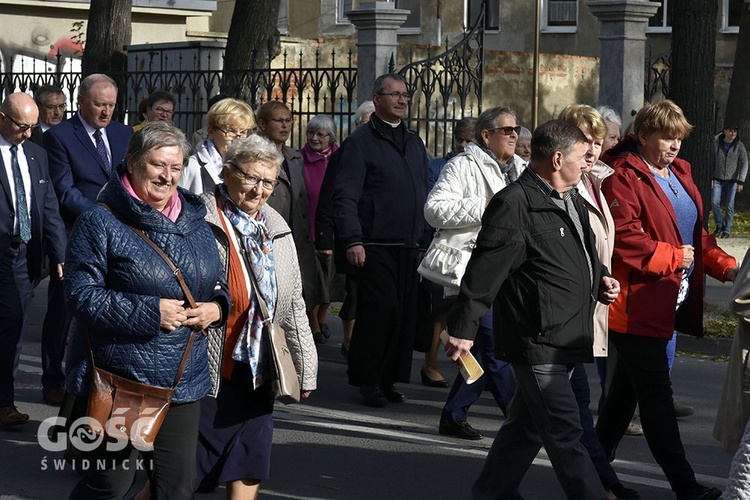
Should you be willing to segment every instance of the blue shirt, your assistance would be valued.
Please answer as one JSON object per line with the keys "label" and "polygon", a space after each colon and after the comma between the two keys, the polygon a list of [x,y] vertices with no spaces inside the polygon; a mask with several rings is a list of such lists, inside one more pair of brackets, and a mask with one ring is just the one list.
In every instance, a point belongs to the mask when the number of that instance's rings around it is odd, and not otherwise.
{"label": "blue shirt", "polygon": [[671,203],[675,212],[676,217],[683,244],[693,245],[693,233],[698,216],[697,207],[675,175],[670,171],[670,177],[666,178],[652,171],[653,176]]}

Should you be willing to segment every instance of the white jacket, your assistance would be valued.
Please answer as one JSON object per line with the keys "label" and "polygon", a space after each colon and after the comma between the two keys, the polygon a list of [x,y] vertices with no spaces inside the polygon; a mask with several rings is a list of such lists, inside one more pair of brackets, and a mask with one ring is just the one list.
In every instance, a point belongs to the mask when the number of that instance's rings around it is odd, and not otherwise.
{"label": "white jacket", "polygon": [[[481,218],[489,199],[508,184],[506,175],[502,173],[496,162],[474,143],[469,143],[464,152],[452,158],[443,168],[437,181],[428,195],[424,210],[425,220],[433,227],[438,229],[455,228],[480,228]],[[510,160],[520,177],[524,161],[515,154]]]}
{"label": "white jacket", "polygon": [[220,178],[216,167],[214,158],[209,150],[209,139],[205,139],[197,148],[194,154],[189,158],[189,162],[184,168],[180,179],[178,185],[198,195],[202,194],[204,191],[213,192],[215,186],[223,182]]}

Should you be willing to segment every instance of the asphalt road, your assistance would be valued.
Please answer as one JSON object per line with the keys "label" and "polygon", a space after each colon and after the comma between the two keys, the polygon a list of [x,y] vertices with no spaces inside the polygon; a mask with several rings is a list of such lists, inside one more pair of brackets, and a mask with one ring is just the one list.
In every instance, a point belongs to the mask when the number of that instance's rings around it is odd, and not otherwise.
{"label": "asphalt road", "polygon": [[[486,436],[482,441],[470,442],[439,435],[436,426],[448,390],[423,387],[418,382],[422,354],[415,353],[411,384],[398,386],[409,398],[406,402],[377,409],[364,406],[356,389],[347,385],[344,361],[339,352],[341,329],[338,317],[330,315],[333,336],[326,345],[319,346],[320,368],[319,389],[303,404],[276,407],[271,479],[262,483],[261,498],[308,499],[423,499],[427,500],[466,498],[502,420],[501,414],[488,392],[470,411],[470,422]],[[39,445],[36,434],[41,421],[56,414],[56,408],[42,404],[40,380],[39,333],[44,311],[46,292],[43,284],[37,292],[23,351],[21,372],[17,381],[17,405],[32,416],[32,422],[16,428],[0,428],[0,499],[64,499],[77,480],[77,473],[61,466],[61,452],[47,452]],[[679,355],[673,373],[675,392],[680,401],[695,408],[695,415],[681,420],[680,426],[688,457],[702,483],[722,488],[732,459],[710,436],[726,366],[726,362],[702,356]],[[643,437],[625,437],[614,465],[624,483],[639,490],[642,498],[659,500],[675,498],[650,454]],[[521,491],[528,499],[553,499],[564,498],[549,462],[542,451],[521,485]],[[594,367],[588,368],[594,402],[598,397],[598,384]],[[451,381],[457,371],[447,361],[441,361],[443,374]],[[217,499],[226,497],[221,489],[210,495],[196,495],[198,499]],[[134,492],[142,483],[145,474],[140,473]]]}

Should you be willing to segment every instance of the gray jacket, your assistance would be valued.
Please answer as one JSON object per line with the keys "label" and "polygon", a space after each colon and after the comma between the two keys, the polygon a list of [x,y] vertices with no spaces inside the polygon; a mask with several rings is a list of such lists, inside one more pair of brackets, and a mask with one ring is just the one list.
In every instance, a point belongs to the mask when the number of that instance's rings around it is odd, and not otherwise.
{"label": "gray jacket", "polygon": [[[302,284],[295,245],[290,228],[278,212],[266,204],[267,228],[273,243],[278,296],[273,321],[281,326],[285,332],[288,347],[292,355],[299,379],[301,390],[315,390],[318,366],[317,352],[310,328],[302,295]],[[207,212],[206,219],[214,233],[220,257],[226,274],[229,264],[229,241],[224,231],[218,211],[215,196],[205,192],[202,197],[206,205]],[[218,392],[221,375],[221,368],[226,326],[209,329],[209,340],[208,351],[212,390],[210,394],[215,397]]]}
{"label": "gray jacket", "polygon": [[738,136],[733,142],[730,148],[726,153],[723,145],[724,139],[723,131],[714,138],[715,162],[715,167],[713,175],[713,180],[727,181],[732,180],[737,181],[740,185],[744,183],[747,174],[748,166],[748,161],[746,149]]}

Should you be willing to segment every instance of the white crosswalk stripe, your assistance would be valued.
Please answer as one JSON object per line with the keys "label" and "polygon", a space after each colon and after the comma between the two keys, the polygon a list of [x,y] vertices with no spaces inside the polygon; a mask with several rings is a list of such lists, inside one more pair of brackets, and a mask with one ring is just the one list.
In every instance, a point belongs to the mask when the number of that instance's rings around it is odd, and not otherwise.
{"label": "white crosswalk stripe", "polygon": [[25,355],[21,354],[20,356],[19,371],[35,374],[42,374],[42,362],[41,357]]}

